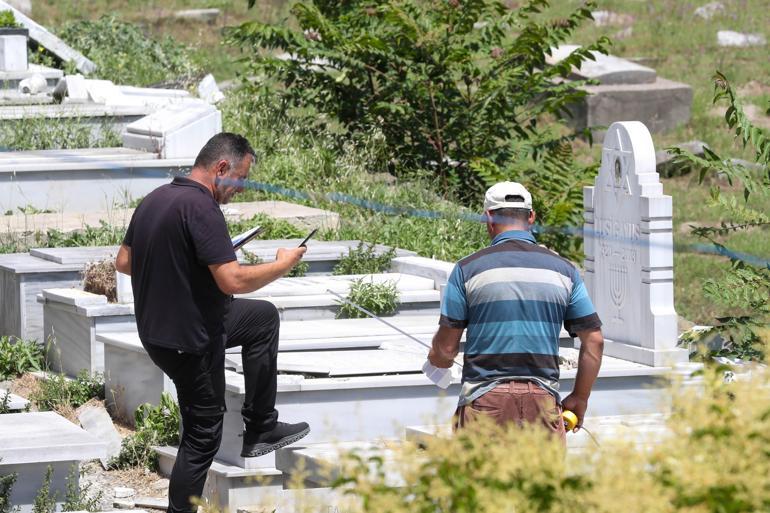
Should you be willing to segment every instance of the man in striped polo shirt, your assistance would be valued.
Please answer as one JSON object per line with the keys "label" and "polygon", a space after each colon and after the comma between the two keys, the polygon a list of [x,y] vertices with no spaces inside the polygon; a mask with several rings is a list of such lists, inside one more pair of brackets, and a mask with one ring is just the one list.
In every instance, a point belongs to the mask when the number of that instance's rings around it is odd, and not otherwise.
{"label": "man in striped polo shirt", "polygon": [[[564,426],[561,417],[562,408],[572,410],[578,418],[577,430],[582,424],[592,386],[600,369],[603,347],[601,323],[575,266],[554,252],[538,245],[530,231],[535,219],[531,195],[521,184],[502,181],[486,192],[484,206],[491,245],[459,261],[450,275],[443,298],[439,328],[433,339],[429,360],[436,367],[449,368],[458,353],[462,333],[467,328],[462,383],[455,427],[462,427],[481,415],[490,417],[500,425],[509,422],[541,424],[565,440]],[[582,342],[574,391],[561,402],[559,394],[559,334],[563,324],[572,337],[578,336]]]}

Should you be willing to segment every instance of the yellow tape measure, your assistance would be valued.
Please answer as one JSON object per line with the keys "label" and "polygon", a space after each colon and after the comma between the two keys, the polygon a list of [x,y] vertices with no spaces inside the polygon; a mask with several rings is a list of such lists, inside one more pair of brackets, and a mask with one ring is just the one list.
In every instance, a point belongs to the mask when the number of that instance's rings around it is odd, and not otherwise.
{"label": "yellow tape measure", "polygon": [[562,413],[562,417],[566,431],[572,431],[576,427],[578,423],[578,419],[576,415],[572,411],[568,410],[564,410]]}

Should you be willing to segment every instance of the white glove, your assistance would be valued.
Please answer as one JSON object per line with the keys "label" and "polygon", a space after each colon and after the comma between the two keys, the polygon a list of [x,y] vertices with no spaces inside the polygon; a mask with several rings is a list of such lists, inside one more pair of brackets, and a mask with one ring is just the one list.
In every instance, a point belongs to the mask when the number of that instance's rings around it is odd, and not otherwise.
{"label": "white glove", "polygon": [[452,377],[451,368],[438,368],[431,364],[429,360],[427,360],[422,367],[422,371],[428,378],[432,382],[437,386],[443,389],[447,389],[451,383]]}

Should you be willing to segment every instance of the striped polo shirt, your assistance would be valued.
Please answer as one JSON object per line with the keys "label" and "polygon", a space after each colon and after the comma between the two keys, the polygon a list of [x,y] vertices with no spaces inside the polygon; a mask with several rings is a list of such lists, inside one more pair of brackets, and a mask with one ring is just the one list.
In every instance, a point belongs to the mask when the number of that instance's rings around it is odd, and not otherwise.
{"label": "striped polo shirt", "polygon": [[576,332],[600,327],[601,323],[578,272],[574,265],[551,250],[538,245],[530,232],[511,230],[497,235],[489,246],[459,261],[450,275],[442,302],[440,325],[453,328],[467,328],[464,358],[463,383],[459,405],[467,404],[503,382],[513,380],[533,381],[547,389],[559,400],[559,334],[563,325],[574,338]]}

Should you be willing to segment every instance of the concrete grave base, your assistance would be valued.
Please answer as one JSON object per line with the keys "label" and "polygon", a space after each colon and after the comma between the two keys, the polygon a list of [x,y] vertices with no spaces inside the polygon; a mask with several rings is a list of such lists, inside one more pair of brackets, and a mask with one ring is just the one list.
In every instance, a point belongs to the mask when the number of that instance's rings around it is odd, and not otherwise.
{"label": "concrete grave base", "polygon": [[96,332],[105,333],[135,329],[135,322],[133,304],[109,304],[105,296],[84,292],[78,289],[46,289],[38,300],[44,305],[44,334],[49,342],[46,347],[47,356],[53,370],[75,377],[81,370],[87,370],[91,373],[104,372],[104,345],[96,340]]}
{"label": "concrete grave base", "polygon": [[[247,470],[215,460],[209,471],[204,491],[204,500],[233,512],[246,513],[255,512],[294,513],[298,511],[324,513],[344,511],[343,505],[349,500],[334,490],[319,487],[292,489],[295,483],[287,479],[283,473],[274,467],[255,470]],[[169,476],[177,455],[177,447],[159,447],[155,449],[159,457],[160,474]]]}
{"label": "concrete grave base", "polygon": [[17,479],[11,494],[11,504],[20,507],[22,513],[31,512],[37,494],[42,484],[49,464],[53,470],[50,490],[52,494],[58,492],[58,498],[64,498],[66,494],[66,479],[71,473],[77,483],[79,479],[79,462],[105,457],[106,445],[79,427],[53,412],[37,412],[0,415],[0,475],[17,473]]}
{"label": "concrete grave base", "polygon": [[168,392],[176,399],[176,390],[173,383],[152,361],[144,350],[137,337],[120,337],[121,334],[96,335],[96,340],[104,344],[105,382],[105,403],[112,416],[119,418],[133,425],[134,421],[134,413],[138,406],[146,402],[155,405],[159,404],[162,392]]}
{"label": "concrete grave base", "polygon": [[[643,122],[652,133],[666,132],[690,121],[693,90],[689,85],[657,77],[654,83],[632,84],[593,85],[582,88],[589,94],[581,104],[574,107],[570,124],[579,130],[589,127],[600,126],[608,126],[617,120],[637,120]],[[605,132],[597,131],[596,135],[600,140]]]}

